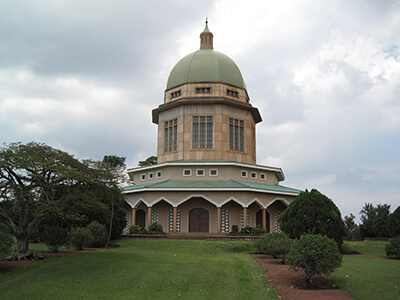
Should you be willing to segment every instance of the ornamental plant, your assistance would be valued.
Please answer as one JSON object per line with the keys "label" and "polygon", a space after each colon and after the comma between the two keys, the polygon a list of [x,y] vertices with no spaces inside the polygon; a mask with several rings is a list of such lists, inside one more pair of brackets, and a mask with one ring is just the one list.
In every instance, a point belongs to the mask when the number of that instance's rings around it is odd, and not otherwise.
{"label": "ornamental plant", "polygon": [[85,247],[89,247],[92,243],[93,239],[93,237],[89,229],[80,227],[75,227],[77,228],[72,228],[69,235],[69,241],[71,246],[77,250],[81,250]]}
{"label": "ornamental plant", "polygon": [[273,232],[263,236],[255,242],[255,246],[259,252],[270,255],[272,255],[276,260],[281,254],[282,258],[282,264],[285,264],[285,258],[287,254],[290,250],[292,246],[292,241],[289,236],[283,233]]}
{"label": "ornamental plant", "polygon": [[395,258],[400,259],[400,237],[396,237],[389,240],[389,244],[387,245],[386,246],[386,254],[387,256]]}
{"label": "ornamental plant", "polygon": [[58,252],[59,247],[60,247],[66,244],[68,240],[68,233],[67,229],[57,225],[45,225],[39,234],[40,238],[41,241],[45,243],[48,248],[54,253]]}
{"label": "ornamental plant", "polygon": [[149,227],[148,230],[151,233],[162,233],[163,231],[162,225],[155,221],[153,221]]}
{"label": "ornamental plant", "polygon": [[301,269],[304,272],[306,285],[310,288],[312,281],[312,276],[319,274],[328,274],[332,272],[340,266],[342,262],[342,257],[339,251],[337,243],[333,240],[319,234],[306,234],[294,242],[293,246],[287,256],[287,261],[291,266],[290,268],[297,271]]}
{"label": "ornamental plant", "polygon": [[108,237],[107,235],[107,231],[104,225],[103,225],[96,221],[92,221],[94,222],[89,223],[86,228],[89,230],[92,236],[92,241],[90,245],[90,247],[95,247],[93,248],[99,247],[103,247],[106,245]]}

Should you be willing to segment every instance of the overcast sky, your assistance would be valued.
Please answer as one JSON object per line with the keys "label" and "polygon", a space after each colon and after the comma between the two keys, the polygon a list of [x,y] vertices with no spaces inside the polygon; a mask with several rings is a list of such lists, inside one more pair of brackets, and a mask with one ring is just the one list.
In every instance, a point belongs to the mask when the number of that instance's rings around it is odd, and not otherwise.
{"label": "overcast sky", "polygon": [[334,201],[344,216],[352,213],[357,216],[364,203],[389,203],[393,212],[400,202],[400,1],[383,0],[335,1],[300,0],[286,1],[156,1],[48,0],[36,1],[1,0],[0,5],[0,139],[1,143],[37,141],[64,150],[78,158],[102,159],[104,155],[126,156],[128,167],[137,166],[138,161],[156,154],[156,125],[151,122],[151,110],[161,104],[169,73],[179,59],[199,48],[199,34],[204,30],[204,20],[208,17],[210,30],[214,35],[214,49],[230,56],[238,65],[246,82],[252,105],[259,108],[264,121],[257,125],[257,164],[282,168],[287,179],[280,184],[300,189],[316,188]]}

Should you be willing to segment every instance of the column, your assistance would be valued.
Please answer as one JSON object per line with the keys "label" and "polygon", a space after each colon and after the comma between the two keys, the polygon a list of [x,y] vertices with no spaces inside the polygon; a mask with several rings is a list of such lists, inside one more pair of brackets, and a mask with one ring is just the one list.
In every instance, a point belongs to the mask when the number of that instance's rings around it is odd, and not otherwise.
{"label": "column", "polygon": [[217,233],[221,233],[221,207],[217,207]]}
{"label": "column", "polygon": [[136,225],[136,208],[132,208],[131,224],[132,226],[135,225]]}
{"label": "column", "polygon": [[266,217],[266,208],[262,208],[262,227],[265,231],[267,230]]}
{"label": "column", "polygon": [[177,207],[173,207],[173,233],[176,233],[177,231]]}
{"label": "column", "polygon": [[148,208],[148,223],[147,221],[148,225],[149,227],[151,224],[151,218],[152,212],[152,208],[150,205]]}
{"label": "column", "polygon": [[247,227],[247,207],[243,207],[243,223],[244,227]]}

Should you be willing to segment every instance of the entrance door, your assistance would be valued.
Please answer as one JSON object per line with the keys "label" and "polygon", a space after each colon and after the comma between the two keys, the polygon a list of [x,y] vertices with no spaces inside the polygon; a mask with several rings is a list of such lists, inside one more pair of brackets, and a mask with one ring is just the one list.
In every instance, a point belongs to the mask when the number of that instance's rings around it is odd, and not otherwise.
{"label": "entrance door", "polygon": [[145,228],[145,214],[146,214],[144,210],[141,209],[136,211],[136,224],[134,225],[137,225],[143,228]]}
{"label": "entrance door", "polygon": [[[262,229],[263,220],[262,219],[262,210],[258,210],[256,213],[256,224],[257,228],[259,225]],[[266,232],[268,233],[270,232],[269,223],[270,222],[269,218],[269,214],[270,213],[266,212]]]}
{"label": "entrance door", "polygon": [[202,208],[193,208],[189,213],[189,232],[209,232],[209,213],[206,209]]}

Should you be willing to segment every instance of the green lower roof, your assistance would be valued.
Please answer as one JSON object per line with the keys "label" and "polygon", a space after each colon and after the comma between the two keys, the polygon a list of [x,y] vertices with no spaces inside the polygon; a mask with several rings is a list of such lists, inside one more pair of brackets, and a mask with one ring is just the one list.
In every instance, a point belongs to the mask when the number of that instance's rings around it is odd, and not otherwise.
{"label": "green lower roof", "polygon": [[175,189],[238,189],[254,189],[268,191],[291,193],[299,193],[302,191],[297,189],[276,185],[271,185],[256,183],[252,183],[240,181],[230,180],[203,180],[199,181],[179,180],[167,180],[165,181],[157,182],[148,184],[127,186],[122,188],[122,192],[126,192],[144,189],[158,189],[162,190]]}

